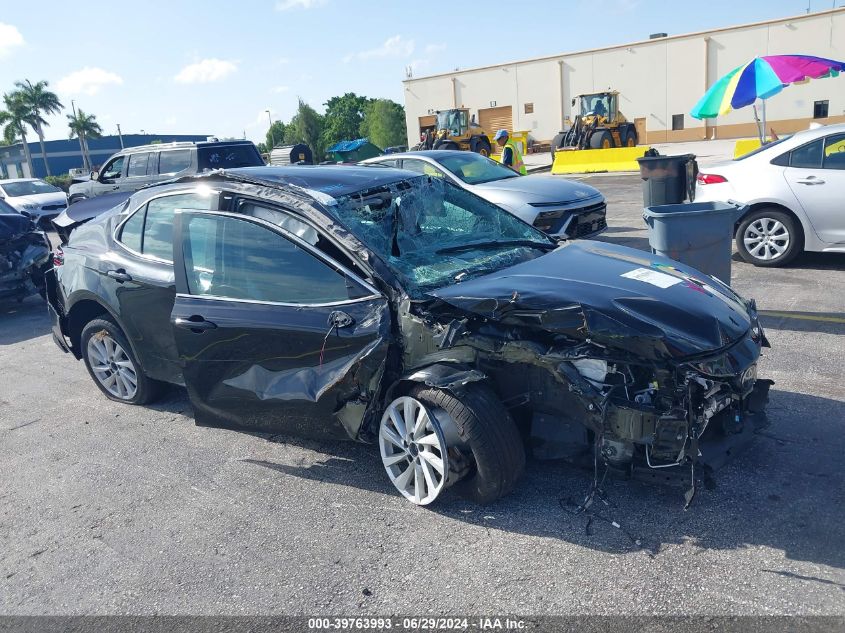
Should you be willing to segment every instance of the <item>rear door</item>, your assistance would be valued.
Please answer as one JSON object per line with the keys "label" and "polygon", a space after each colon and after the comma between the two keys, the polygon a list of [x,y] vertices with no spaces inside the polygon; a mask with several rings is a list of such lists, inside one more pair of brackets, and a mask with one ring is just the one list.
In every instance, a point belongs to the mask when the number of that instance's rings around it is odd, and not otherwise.
{"label": "rear door", "polygon": [[[366,404],[374,397],[386,357],[390,323],[387,300],[371,286],[294,234],[263,220],[231,213],[187,211],[176,213],[174,251],[177,292],[171,322],[197,424],[317,437],[355,436]],[[342,426],[334,414],[349,403],[359,403],[357,420],[345,419]]]}
{"label": "rear door", "polygon": [[155,181],[154,171],[154,167],[152,159],[155,154],[150,152],[129,154],[127,157],[128,164],[126,170],[126,177],[120,181],[118,191],[133,192]]}
{"label": "rear door", "polygon": [[845,244],[845,206],[842,201],[845,200],[845,134],[836,134],[819,139],[793,150],[790,155],[789,165],[783,173],[791,189],[803,208],[819,238],[824,242],[834,244]]}

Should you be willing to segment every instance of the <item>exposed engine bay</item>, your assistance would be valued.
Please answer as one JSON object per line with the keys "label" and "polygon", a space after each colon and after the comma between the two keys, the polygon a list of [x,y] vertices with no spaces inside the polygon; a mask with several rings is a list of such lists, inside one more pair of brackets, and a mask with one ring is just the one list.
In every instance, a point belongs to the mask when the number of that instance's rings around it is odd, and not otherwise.
{"label": "exposed engine bay", "polygon": [[50,245],[44,232],[35,229],[32,225],[30,219],[21,214],[0,214],[0,297],[13,297],[22,301],[25,297],[38,293],[43,295],[45,286],[44,275],[45,268],[49,263]]}

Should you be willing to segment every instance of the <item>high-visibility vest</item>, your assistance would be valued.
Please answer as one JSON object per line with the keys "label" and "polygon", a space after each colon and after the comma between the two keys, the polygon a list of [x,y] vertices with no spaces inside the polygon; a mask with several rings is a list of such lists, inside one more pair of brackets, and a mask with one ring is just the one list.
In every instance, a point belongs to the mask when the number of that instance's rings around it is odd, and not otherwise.
{"label": "high-visibility vest", "polygon": [[504,160],[504,150],[509,147],[512,151],[512,164],[508,166],[522,175],[527,175],[527,171],[520,151],[515,143],[509,138],[502,149],[502,156]]}

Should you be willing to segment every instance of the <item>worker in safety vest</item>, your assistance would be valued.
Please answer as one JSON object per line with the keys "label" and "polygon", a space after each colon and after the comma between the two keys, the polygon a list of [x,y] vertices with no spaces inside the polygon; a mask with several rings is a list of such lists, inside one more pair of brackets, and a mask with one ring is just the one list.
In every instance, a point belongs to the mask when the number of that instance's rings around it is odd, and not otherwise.
{"label": "worker in safety vest", "polygon": [[500,129],[494,136],[494,140],[502,149],[501,163],[522,175],[526,175],[527,171],[521,154],[518,148],[514,142],[510,140],[508,131],[504,129]]}

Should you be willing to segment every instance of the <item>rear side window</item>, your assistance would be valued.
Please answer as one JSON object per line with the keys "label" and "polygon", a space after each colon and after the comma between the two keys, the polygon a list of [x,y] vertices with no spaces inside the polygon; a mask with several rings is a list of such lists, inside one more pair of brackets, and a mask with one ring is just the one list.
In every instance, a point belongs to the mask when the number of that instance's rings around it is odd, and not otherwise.
{"label": "rear side window", "polygon": [[141,208],[125,222],[120,234],[119,241],[132,250],[139,253],[166,261],[172,261],[172,242],[173,220],[176,209],[209,210],[217,208],[218,194],[204,195],[193,193],[186,193],[160,197],[150,201],[146,206]]}
{"label": "rear side window", "polygon": [[796,168],[820,168],[822,163],[823,138],[817,140],[800,147],[792,151],[790,157],[790,166]]}
{"label": "rear side window", "polygon": [[264,162],[254,145],[250,144],[240,144],[236,145],[227,145],[201,146],[197,148],[199,170],[257,166],[263,166]]}
{"label": "rear side window", "polygon": [[148,163],[150,155],[149,153],[142,153],[138,154],[133,154],[129,156],[129,161],[127,175],[129,177],[133,177],[146,176],[147,174]]}
{"label": "rear side window", "polygon": [[299,304],[330,303],[348,300],[351,296],[346,276],[330,267],[312,254],[286,238],[266,228],[241,219],[222,216],[194,216],[188,222],[184,247],[188,287],[191,294],[246,300]]}
{"label": "rear side window", "polygon": [[159,161],[159,174],[167,174],[176,173],[188,169],[191,165],[191,149],[176,150],[161,151]]}

